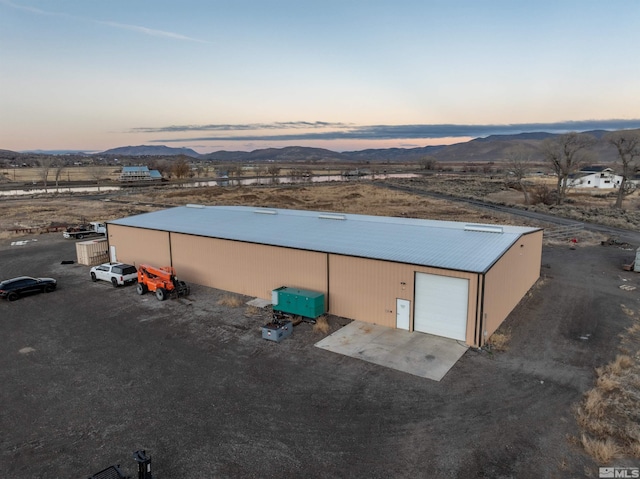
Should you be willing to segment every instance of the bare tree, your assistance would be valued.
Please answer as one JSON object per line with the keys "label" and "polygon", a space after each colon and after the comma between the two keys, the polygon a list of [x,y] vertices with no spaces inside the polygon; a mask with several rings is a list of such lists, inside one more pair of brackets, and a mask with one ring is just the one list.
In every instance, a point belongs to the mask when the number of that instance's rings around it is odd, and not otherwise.
{"label": "bare tree", "polygon": [[635,131],[624,130],[610,133],[605,136],[606,141],[617,149],[618,155],[618,159],[621,164],[621,172],[622,179],[617,194],[615,205],[616,208],[622,208],[624,197],[632,193],[636,190],[636,185],[629,179],[634,175],[638,165],[636,161],[640,156],[640,131]]}
{"label": "bare tree", "polygon": [[437,166],[437,162],[436,158],[430,155],[427,155],[419,160],[419,164],[421,169],[428,170],[435,170]]}
{"label": "bare tree", "polygon": [[64,161],[60,159],[56,159],[53,166],[54,166],[54,170],[55,180],[56,189],[58,188],[59,180],[60,177],[62,173],[65,168],[65,163]]}
{"label": "bare tree", "polygon": [[149,164],[149,168],[157,170],[162,176],[170,176],[171,172],[171,165],[168,160],[154,160]]}
{"label": "bare tree", "polygon": [[232,178],[232,176],[237,178],[241,176],[242,172],[242,167],[239,165],[233,165],[228,168],[228,176]]}
{"label": "bare tree", "polygon": [[257,179],[256,183],[261,185],[261,178],[267,174],[267,170],[266,166],[262,165],[259,165],[254,167],[254,172]]}
{"label": "bare tree", "polygon": [[549,164],[557,176],[556,195],[556,205],[562,204],[566,196],[568,185],[569,176],[578,171],[586,161],[587,157],[585,150],[592,146],[595,142],[595,138],[590,135],[573,132],[554,137],[543,141],[541,149],[545,159]]}
{"label": "bare tree", "polygon": [[272,164],[267,167],[267,173],[273,178],[277,177],[280,173],[281,169],[280,167],[274,164]]}
{"label": "bare tree", "polygon": [[303,175],[302,171],[294,167],[290,169],[289,174],[289,178],[291,182],[291,183],[295,183],[299,182],[303,179]]}
{"label": "bare tree", "polygon": [[531,161],[531,153],[524,148],[516,146],[507,150],[506,153],[507,166],[506,179],[507,186],[510,186],[510,184],[515,183],[523,193],[524,197],[524,204],[526,205],[530,204],[529,184],[525,179],[529,172]]}
{"label": "bare tree", "polygon": [[92,179],[95,180],[98,188],[98,193],[100,190],[100,183],[104,178],[108,176],[109,172],[108,168],[100,164],[96,164],[89,167],[89,174]]}
{"label": "bare tree", "polygon": [[372,164],[369,169],[370,173],[371,179],[374,180],[376,179],[376,175],[379,175],[382,169],[382,166],[376,164]]}
{"label": "bare tree", "polygon": [[188,177],[190,172],[190,165],[185,155],[181,155],[175,162],[172,167],[172,171],[174,176],[179,179]]}
{"label": "bare tree", "polygon": [[40,167],[40,176],[43,181],[45,192],[47,189],[48,177],[54,162],[54,159],[50,157],[44,157],[37,160],[38,164]]}

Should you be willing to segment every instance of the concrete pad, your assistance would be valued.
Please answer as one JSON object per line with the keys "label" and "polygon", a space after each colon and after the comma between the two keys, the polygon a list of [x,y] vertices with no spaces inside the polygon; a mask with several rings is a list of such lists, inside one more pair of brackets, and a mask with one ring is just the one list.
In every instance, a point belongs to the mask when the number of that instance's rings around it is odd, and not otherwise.
{"label": "concrete pad", "polygon": [[245,303],[248,305],[254,306],[260,308],[264,308],[271,305],[272,304],[270,300],[266,300],[261,298],[255,298]]}
{"label": "concrete pad", "polygon": [[345,355],[421,377],[437,381],[441,380],[466,351],[468,347],[458,341],[422,333],[406,331],[357,321],[354,321],[315,344],[319,348]]}

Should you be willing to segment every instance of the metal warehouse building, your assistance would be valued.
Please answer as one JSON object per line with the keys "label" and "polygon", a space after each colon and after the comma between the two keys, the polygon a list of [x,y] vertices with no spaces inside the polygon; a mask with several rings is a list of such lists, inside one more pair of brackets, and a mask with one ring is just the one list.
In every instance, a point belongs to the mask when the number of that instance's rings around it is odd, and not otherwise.
{"label": "metal warehouse building", "polygon": [[327,311],[335,315],[361,321],[456,339],[473,346],[482,346],[537,280],[540,273],[543,231],[537,228],[483,225],[431,220],[246,207],[188,205],[111,221],[106,225],[111,259],[137,265],[143,263],[174,266],[184,281],[270,300],[272,290],[285,286],[324,293]]}

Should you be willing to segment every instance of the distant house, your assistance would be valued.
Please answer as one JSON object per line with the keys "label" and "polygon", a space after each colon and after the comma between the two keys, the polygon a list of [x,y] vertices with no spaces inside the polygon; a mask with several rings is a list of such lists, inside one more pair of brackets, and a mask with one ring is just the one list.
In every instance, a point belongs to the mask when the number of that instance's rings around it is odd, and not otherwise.
{"label": "distant house", "polygon": [[588,167],[582,169],[580,173],[569,179],[568,186],[576,188],[599,189],[614,189],[619,187],[622,181],[622,176],[614,174],[613,169],[606,167]]}
{"label": "distant house", "polygon": [[151,181],[158,181],[162,179],[161,173],[157,170],[149,170],[147,166],[124,166],[119,179],[124,182]]}

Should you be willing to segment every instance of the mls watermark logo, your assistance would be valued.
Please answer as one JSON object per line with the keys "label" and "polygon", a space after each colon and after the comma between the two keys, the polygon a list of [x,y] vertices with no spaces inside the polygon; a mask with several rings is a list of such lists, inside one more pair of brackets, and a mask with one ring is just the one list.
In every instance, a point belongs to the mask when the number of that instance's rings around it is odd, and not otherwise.
{"label": "mls watermark logo", "polygon": [[640,468],[636,467],[599,467],[599,478],[640,478]]}

